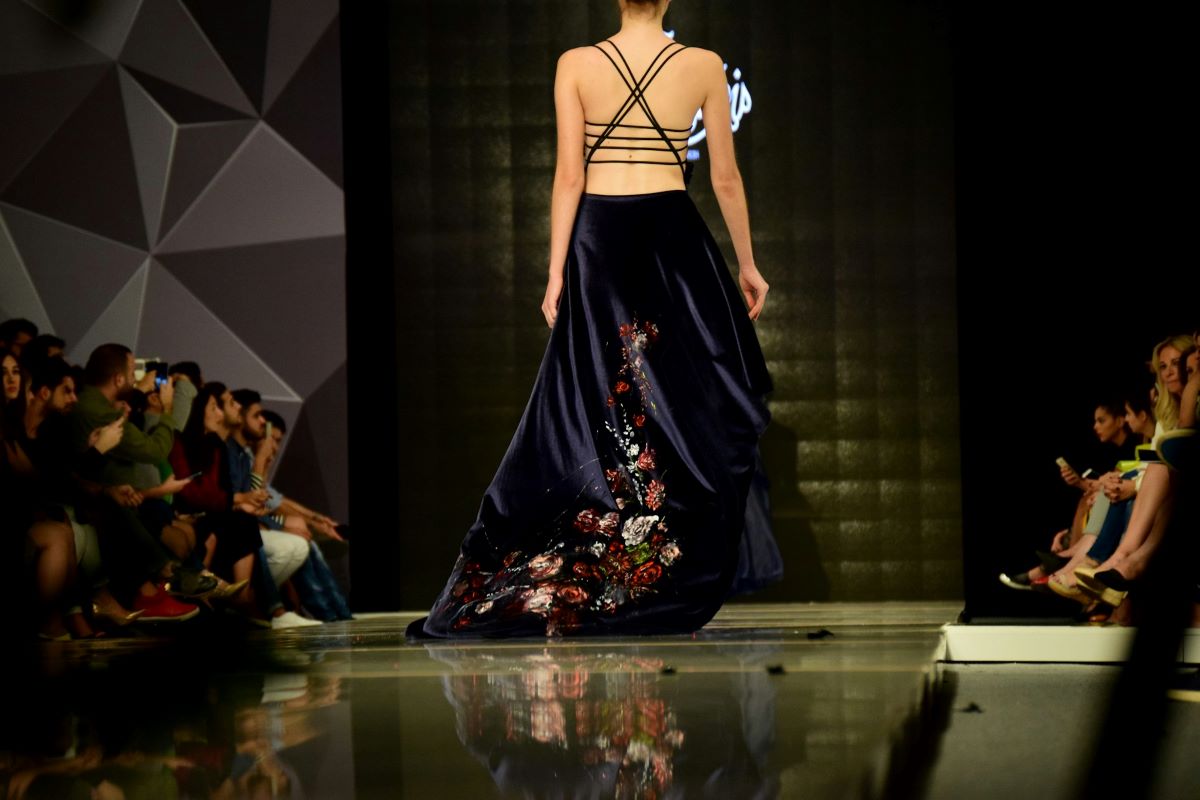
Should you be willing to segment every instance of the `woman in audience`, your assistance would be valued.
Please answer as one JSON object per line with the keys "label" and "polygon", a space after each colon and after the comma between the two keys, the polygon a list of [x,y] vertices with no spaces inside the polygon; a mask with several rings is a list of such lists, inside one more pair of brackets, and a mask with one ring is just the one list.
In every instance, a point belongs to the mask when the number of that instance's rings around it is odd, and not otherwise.
{"label": "woman in audience", "polygon": [[[1048,571],[1060,569],[1076,557],[1082,559],[1099,529],[1099,519],[1089,519],[1089,512],[1103,488],[1100,479],[1084,479],[1069,466],[1061,466],[1060,471],[1065,482],[1082,492],[1071,527],[1058,532],[1051,543],[1051,552],[1041,554],[1043,563],[1027,571],[1011,576],[1001,572],[999,579],[1005,586],[1020,590],[1028,590],[1045,581]],[[1127,426],[1126,404],[1105,401],[1096,406],[1093,413],[1093,430],[1100,443],[1110,447],[1115,460],[1130,460],[1133,456],[1134,448],[1142,439]]]}
{"label": "woman in audience", "polygon": [[[1149,558],[1157,547],[1170,516],[1172,503],[1172,476],[1168,468],[1160,463],[1149,463],[1146,469],[1134,501],[1128,524],[1114,552],[1094,569],[1086,566],[1075,568],[1075,574],[1085,592],[1112,606],[1121,605],[1133,583],[1143,572]],[[1185,386],[1186,363],[1196,348],[1194,337],[1177,335],[1155,346],[1152,363],[1157,373],[1156,430],[1153,442],[1156,446],[1163,434],[1180,426],[1181,401]]]}
{"label": "woman in audience", "polygon": [[[231,488],[226,445],[231,423],[240,413],[231,394],[222,383],[209,382],[199,391],[184,431],[175,441],[169,457],[170,465],[176,475],[195,476],[175,497],[179,512],[203,515],[195,521],[197,537],[209,551],[206,559],[217,576],[232,575],[236,581],[249,580],[254,590],[239,603],[247,617],[275,628],[296,627],[315,623],[283,608],[276,590],[308,558],[308,543],[298,537],[282,534],[269,540],[260,529],[258,516],[265,511],[260,493],[234,493]],[[267,622],[258,615],[258,610],[266,611],[272,618]]]}
{"label": "woman in audience", "polygon": [[224,445],[219,433],[223,412],[218,401],[226,391],[222,384],[210,383],[200,391],[183,432],[176,438],[169,456],[170,465],[175,475],[190,476],[181,480],[173,480],[172,488],[178,488],[173,504],[178,512],[185,515],[203,515],[205,534],[196,545],[204,550],[204,563],[223,581],[232,580],[245,586],[252,580],[255,556],[262,544],[256,521],[250,515],[234,510],[233,499],[229,491],[227,470],[223,469]]}
{"label": "woman in audience", "polygon": [[22,376],[21,369],[18,359],[11,351],[3,350],[0,354],[0,381],[2,381],[3,395],[2,404],[6,407],[19,399],[22,385]]}

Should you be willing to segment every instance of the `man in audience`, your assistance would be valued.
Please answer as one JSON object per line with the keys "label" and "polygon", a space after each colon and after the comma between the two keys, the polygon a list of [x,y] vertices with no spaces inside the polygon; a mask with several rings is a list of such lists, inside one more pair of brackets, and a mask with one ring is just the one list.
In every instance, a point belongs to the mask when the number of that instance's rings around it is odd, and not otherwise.
{"label": "man in audience", "polygon": [[16,356],[20,358],[25,345],[38,335],[38,328],[34,323],[26,319],[16,318],[0,323],[0,350],[8,349]]}
{"label": "man in audience", "polygon": [[42,359],[63,356],[65,351],[65,340],[51,334],[40,334],[24,345],[20,352],[20,358],[23,365],[28,369],[32,369],[33,365]]}
{"label": "man in audience", "polygon": [[[179,564],[132,510],[140,503],[140,496],[132,496],[122,509],[102,508],[97,526],[101,532],[106,561],[114,575],[123,573],[128,581],[140,583],[139,592],[133,604],[135,609],[146,609],[145,620],[173,620],[194,616],[198,608],[190,603],[178,603],[169,596],[168,589],[184,597],[202,595],[216,587],[217,581],[199,570]],[[92,351],[84,371],[85,385],[79,393],[78,402],[72,413],[76,446],[80,446],[92,430],[112,423],[124,416],[118,408],[118,399],[125,390],[135,385],[133,353],[126,346],[106,343]],[[94,474],[84,476],[107,486],[131,486],[137,481],[136,464],[159,464],[165,461],[182,422],[174,417],[175,385],[168,379],[158,389],[164,412],[159,423],[145,433],[126,420],[121,442],[106,454]]]}
{"label": "man in audience", "polygon": [[263,416],[261,396],[253,390],[242,389],[232,393],[240,408],[239,418],[234,422],[228,441],[230,474],[235,491],[266,490],[268,498],[265,507],[269,513],[261,519],[264,527],[297,535],[309,542],[310,555],[292,580],[302,603],[312,615],[326,621],[351,619],[350,609],[320,549],[312,540],[314,534],[338,541],[345,541],[336,529],[334,521],[284,496],[268,484],[266,478],[278,448],[278,440],[266,436],[267,423]]}

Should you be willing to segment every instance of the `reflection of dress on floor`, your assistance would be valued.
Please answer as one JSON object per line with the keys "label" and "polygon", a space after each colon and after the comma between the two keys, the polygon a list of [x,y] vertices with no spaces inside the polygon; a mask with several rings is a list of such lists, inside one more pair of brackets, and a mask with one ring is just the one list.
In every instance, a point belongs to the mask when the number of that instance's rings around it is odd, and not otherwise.
{"label": "reflection of dress on floor", "polygon": [[770,511],[757,443],[771,416],[764,397],[773,387],[752,321],[719,248],[686,189],[632,195],[582,195],[571,235],[558,312],[528,404],[464,542],[451,574],[428,617],[410,627],[410,633],[453,637],[691,632],[706,624],[730,593],[758,588],[781,577],[781,562],[770,528]]}

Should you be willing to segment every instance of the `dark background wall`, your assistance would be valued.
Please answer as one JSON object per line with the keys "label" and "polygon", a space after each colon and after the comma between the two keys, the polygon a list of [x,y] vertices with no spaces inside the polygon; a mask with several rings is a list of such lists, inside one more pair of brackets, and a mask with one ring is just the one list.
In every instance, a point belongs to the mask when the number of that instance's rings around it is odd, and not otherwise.
{"label": "dark background wall", "polygon": [[1078,494],[1061,484],[1055,458],[1086,462],[1092,447],[1091,416],[1096,402],[1138,378],[1157,341],[1200,327],[1191,250],[1189,204],[1175,201],[1182,154],[1191,150],[1175,115],[1182,112],[1184,32],[1154,10],[1107,12],[1054,5],[1013,3],[998,7],[956,8],[954,24],[964,511],[964,585],[967,617],[1058,616],[1078,610],[1071,602],[1007,590],[996,581],[999,571],[1021,571],[1034,565],[1033,548],[1046,548],[1053,533],[1069,525]]}
{"label": "dark background wall", "polygon": [[[774,420],[762,443],[788,577],[762,599],[837,600],[952,598],[961,596],[961,572],[951,44],[948,14],[937,2],[678,2],[665,20],[681,42],[715,50],[737,69],[754,102],[734,137],[747,190],[758,265],[773,288],[758,331],[777,385],[771,404]],[[390,6],[390,98],[398,420],[394,494],[401,512],[399,549],[387,553],[388,599],[416,609],[427,605],[440,587],[520,416],[549,334],[538,309],[544,289],[555,135],[552,90],[555,59],[565,49],[599,41],[620,27],[615,0],[564,3],[547,0],[403,0]],[[726,229],[710,189],[703,142],[690,193],[733,262]],[[363,299],[363,309],[382,311],[378,299]],[[360,109],[359,125],[378,120]]]}
{"label": "dark background wall", "polygon": [[256,389],[289,421],[289,435],[275,481],[285,492],[345,520],[349,514],[346,426],[345,244],[341,124],[340,42],[337,0],[0,0],[0,318],[23,316],[66,339],[69,358],[82,364],[93,346],[109,341],[125,342],[140,356],[199,361],[207,378]]}

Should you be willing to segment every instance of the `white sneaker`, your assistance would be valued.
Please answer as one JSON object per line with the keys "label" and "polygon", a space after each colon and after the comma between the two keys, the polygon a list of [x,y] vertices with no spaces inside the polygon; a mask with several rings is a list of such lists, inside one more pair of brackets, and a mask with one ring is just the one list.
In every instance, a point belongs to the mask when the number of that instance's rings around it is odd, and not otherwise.
{"label": "white sneaker", "polygon": [[305,618],[291,611],[285,611],[284,613],[271,619],[271,629],[276,630],[321,625],[322,622]]}

